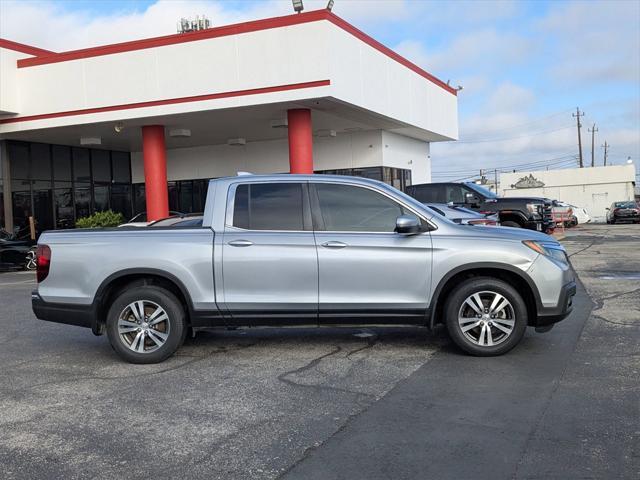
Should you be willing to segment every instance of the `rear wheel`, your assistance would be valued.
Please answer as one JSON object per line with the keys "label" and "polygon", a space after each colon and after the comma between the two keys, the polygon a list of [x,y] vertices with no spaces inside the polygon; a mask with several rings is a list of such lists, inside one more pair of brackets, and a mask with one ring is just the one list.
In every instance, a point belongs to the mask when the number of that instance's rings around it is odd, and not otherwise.
{"label": "rear wheel", "polygon": [[490,356],[499,355],[507,352],[513,348],[521,341],[527,326],[527,310],[524,301],[518,292],[504,281],[489,277],[481,277],[467,280],[457,287],[455,291],[450,295],[445,306],[447,329],[453,341],[464,351],[475,356]]}
{"label": "rear wheel", "polygon": [[113,303],[108,313],[106,323],[108,337],[111,344],[120,357],[131,363],[145,364],[161,362],[173,354],[183,344],[187,329],[184,310],[179,300],[170,292],[162,288],[154,286],[141,286],[128,289],[119,295]]}
{"label": "rear wheel", "polygon": [[521,228],[521,226],[517,223],[513,221],[503,221],[505,222],[500,222],[501,227],[502,226],[516,228]]}

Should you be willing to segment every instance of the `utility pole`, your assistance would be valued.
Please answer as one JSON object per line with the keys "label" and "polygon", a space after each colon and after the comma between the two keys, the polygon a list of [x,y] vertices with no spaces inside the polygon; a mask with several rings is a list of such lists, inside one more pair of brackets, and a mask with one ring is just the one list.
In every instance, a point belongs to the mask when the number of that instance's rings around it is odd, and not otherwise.
{"label": "utility pole", "polygon": [[494,169],[495,188],[495,192],[497,196],[498,194],[498,173],[497,169],[498,168]]}
{"label": "utility pole", "polygon": [[594,123],[592,128],[587,130],[592,134],[591,151],[591,167],[595,167],[595,157],[594,150],[595,134],[598,130],[595,123]]}
{"label": "utility pole", "polygon": [[604,166],[608,165],[607,164],[608,151],[610,146],[605,140],[604,145],[600,146],[603,148],[604,148]]}
{"label": "utility pole", "polygon": [[579,107],[578,107],[575,114],[571,114],[576,118],[577,126],[578,137],[579,155],[579,167],[584,169],[583,158],[582,146],[581,139],[581,128],[582,126],[580,121],[580,117],[584,116],[584,112],[580,112]]}

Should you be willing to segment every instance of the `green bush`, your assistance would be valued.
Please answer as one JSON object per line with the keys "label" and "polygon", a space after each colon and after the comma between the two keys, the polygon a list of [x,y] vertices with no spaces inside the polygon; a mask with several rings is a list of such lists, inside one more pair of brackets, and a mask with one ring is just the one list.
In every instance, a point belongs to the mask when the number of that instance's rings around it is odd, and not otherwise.
{"label": "green bush", "polygon": [[108,211],[97,212],[90,216],[78,219],[76,222],[76,228],[92,228],[115,227],[123,223],[124,223],[124,216],[120,213],[113,212],[112,210],[106,210]]}

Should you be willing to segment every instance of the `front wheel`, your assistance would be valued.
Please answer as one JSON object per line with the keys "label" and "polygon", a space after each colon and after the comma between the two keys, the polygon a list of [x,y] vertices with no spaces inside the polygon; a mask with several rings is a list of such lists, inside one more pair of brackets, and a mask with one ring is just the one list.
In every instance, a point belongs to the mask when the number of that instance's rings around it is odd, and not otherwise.
{"label": "front wheel", "polygon": [[157,363],[162,361],[174,354],[184,341],[187,330],[185,319],[185,313],[181,303],[171,292],[156,286],[141,286],[127,289],[117,297],[109,310],[106,321],[107,335],[112,346],[121,358],[131,363],[144,364]]}
{"label": "front wheel", "polygon": [[447,300],[445,307],[447,329],[453,341],[464,351],[474,356],[491,356],[500,355],[507,352],[516,346],[521,340],[525,332],[528,320],[526,304],[519,293],[507,283],[499,279],[488,277],[471,278],[460,284]]}

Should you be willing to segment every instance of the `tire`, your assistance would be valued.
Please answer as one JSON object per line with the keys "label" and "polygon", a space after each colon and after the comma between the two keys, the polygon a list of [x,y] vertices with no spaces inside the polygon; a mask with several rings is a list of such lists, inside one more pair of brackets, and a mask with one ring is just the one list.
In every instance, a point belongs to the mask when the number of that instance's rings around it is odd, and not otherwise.
{"label": "tire", "polygon": [[[107,334],[112,347],[121,358],[128,362],[138,364],[149,364],[162,362],[173,354],[183,344],[188,328],[185,318],[185,313],[181,303],[171,292],[156,286],[140,286],[124,290],[115,300],[109,310],[106,321]],[[144,319],[140,312],[141,303],[144,314]]]}
{"label": "tire", "polygon": [[[447,299],[445,306],[446,324],[449,334],[456,345],[467,353],[476,356],[494,356],[504,354],[516,346],[521,340],[525,332],[528,321],[526,304],[521,296],[512,286],[501,280],[490,277],[480,277],[467,280],[458,286]],[[496,313],[493,318],[490,310],[494,301],[498,301],[495,305]],[[475,299],[479,298],[483,305],[482,311]],[[477,318],[478,310],[482,312],[483,317]],[[508,302],[500,309],[503,304],[503,299]],[[466,320],[459,321],[459,316]]]}
{"label": "tire", "polygon": [[507,221],[503,222],[500,222],[500,226],[510,227],[515,228],[523,228],[518,223],[511,221]]}

